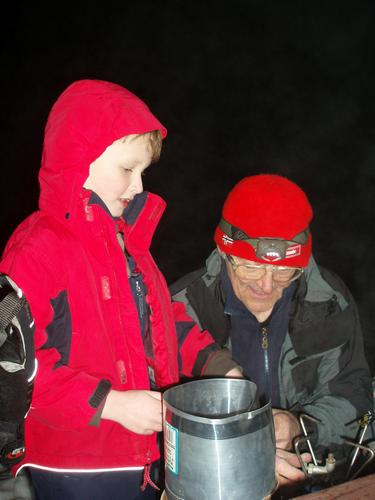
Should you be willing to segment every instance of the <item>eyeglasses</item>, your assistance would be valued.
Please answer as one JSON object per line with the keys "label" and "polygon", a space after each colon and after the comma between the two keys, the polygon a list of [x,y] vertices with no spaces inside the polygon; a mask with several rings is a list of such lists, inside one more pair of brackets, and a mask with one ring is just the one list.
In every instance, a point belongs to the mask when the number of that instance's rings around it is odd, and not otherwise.
{"label": "eyeglasses", "polygon": [[282,284],[286,284],[299,278],[304,273],[304,268],[275,266],[267,264],[258,265],[254,263],[248,264],[241,264],[237,262],[233,256],[226,254],[225,257],[232,267],[237,276],[241,279],[257,280],[262,278],[265,276],[267,269],[272,270],[273,276],[273,280]]}

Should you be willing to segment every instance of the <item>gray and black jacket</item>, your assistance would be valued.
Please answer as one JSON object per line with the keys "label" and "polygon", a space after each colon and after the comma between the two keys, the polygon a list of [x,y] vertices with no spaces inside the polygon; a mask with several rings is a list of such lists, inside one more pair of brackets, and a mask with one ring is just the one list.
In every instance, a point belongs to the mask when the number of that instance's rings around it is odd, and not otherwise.
{"label": "gray and black jacket", "polygon": [[[315,436],[314,442],[320,453],[342,448],[344,439],[355,441],[359,429],[357,420],[368,411],[373,409],[370,374],[364,353],[362,334],[356,305],[350,293],[340,278],[333,273],[317,266],[312,258],[303,276],[299,279],[292,299],[288,330],[282,346],[278,369],[281,408],[298,413],[305,413],[318,419],[321,423],[312,426]],[[173,299],[186,304],[188,313],[203,329],[207,329],[221,346],[230,346],[231,325],[229,316],[224,313],[225,298],[221,278],[221,269],[223,261],[216,249],[206,261],[206,266],[185,276],[172,285],[170,289]]]}

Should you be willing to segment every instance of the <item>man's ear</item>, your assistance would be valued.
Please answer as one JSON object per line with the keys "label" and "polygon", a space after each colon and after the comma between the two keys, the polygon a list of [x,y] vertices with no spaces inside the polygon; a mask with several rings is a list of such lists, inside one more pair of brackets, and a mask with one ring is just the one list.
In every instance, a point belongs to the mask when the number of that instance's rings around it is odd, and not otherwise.
{"label": "man's ear", "polygon": [[225,259],[225,255],[227,255],[219,248],[218,244],[216,247],[218,251],[218,252],[223,259]]}

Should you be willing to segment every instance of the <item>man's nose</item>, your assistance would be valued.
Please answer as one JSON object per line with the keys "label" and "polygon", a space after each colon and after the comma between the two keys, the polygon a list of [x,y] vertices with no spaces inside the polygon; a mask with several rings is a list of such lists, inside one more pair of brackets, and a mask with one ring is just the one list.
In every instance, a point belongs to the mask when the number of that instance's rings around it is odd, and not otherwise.
{"label": "man's nose", "polygon": [[273,274],[272,269],[266,269],[265,275],[259,280],[259,285],[264,293],[271,293],[273,290]]}

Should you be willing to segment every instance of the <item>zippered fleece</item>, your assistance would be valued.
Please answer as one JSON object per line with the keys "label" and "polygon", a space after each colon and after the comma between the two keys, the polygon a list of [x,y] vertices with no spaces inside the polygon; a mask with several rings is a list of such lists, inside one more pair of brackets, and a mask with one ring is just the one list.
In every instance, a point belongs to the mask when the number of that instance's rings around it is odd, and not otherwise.
{"label": "zippered fleece", "polygon": [[[343,450],[344,439],[355,441],[359,429],[357,420],[373,407],[370,372],[364,355],[362,334],[356,305],[350,293],[339,277],[333,273],[317,266],[312,257],[309,265],[299,282],[292,301],[288,331],[283,344],[278,367],[281,407],[297,414],[305,413],[319,420],[319,424],[312,424],[306,420],[306,428],[315,435],[312,439],[318,453],[324,454],[328,450]],[[170,289],[173,299],[185,304],[188,313],[203,329],[207,329],[221,346],[230,346],[230,317],[224,314],[225,299],[220,276],[223,261],[216,249],[207,260],[204,268],[193,272],[171,285]]]}
{"label": "zippered fleece", "polygon": [[[141,206],[129,221],[113,219],[104,206],[90,202],[92,193],[82,187],[89,173],[89,166],[113,141],[131,133],[142,133],[157,129],[165,136],[165,129],[138,98],[123,88],[104,82],[83,80],[70,86],[56,102],[51,111],[46,127],[42,162],[39,177],[41,187],[39,209],[19,225],[11,237],[5,249],[0,266],[1,271],[9,275],[25,293],[35,320],[35,343],[38,366],[31,406],[25,424],[26,458],[21,464],[67,471],[110,470],[144,466],[160,457],[155,434],[148,436],[136,434],[114,422],[102,419],[97,427],[90,424],[100,411],[110,388],[121,391],[150,388],[149,369],[153,370],[157,387],[162,389],[178,382],[180,375],[188,377],[200,373],[209,355],[219,348],[207,332],[201,332],[187,315],[181,303],[172,304],[167,286],[149,251],[152,237],[166,204],[159,196],[143,192]],[[136,305],[133,299],[127,275],[125,257],[117,238],[119,230],[123,233],[125,247],[137,264],[148,290],[146,299],[149,306],[153,356],[146,360]]]}

